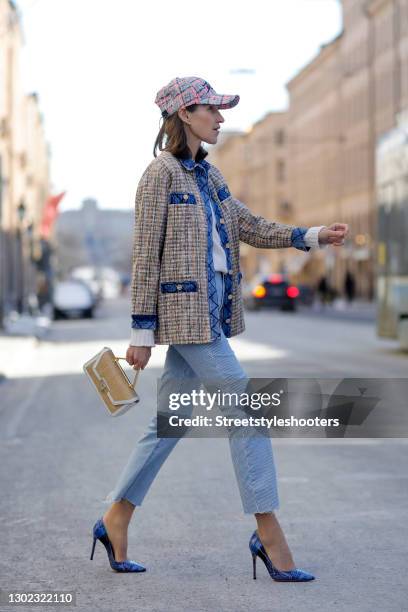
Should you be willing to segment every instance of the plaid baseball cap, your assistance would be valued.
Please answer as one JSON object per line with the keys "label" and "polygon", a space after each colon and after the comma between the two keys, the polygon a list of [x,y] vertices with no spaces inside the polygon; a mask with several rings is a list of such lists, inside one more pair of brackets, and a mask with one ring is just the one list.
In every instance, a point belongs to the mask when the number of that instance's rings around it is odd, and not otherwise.
{"label": "plaid baseball cap", "polygon": [[164,118],[174,114],[178,109],[186,107],[193,104],[210,104],[222,109],[225,108],[231,108],[238,104],[240,97],[239,95],[218,95],[208,82],[201,78],[193,76],[191,77],[175,78],[157,92],[155,102],[159,107]]}

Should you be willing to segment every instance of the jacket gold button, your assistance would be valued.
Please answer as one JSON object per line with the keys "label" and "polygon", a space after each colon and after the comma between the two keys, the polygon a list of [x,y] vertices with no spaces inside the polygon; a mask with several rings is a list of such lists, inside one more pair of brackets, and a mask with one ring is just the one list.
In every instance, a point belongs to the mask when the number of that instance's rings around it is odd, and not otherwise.
{"label": "jacket gold button", "polygon": [[220,223],[222,224],[226,223],[225,222],[224,218],[220,218]]}
{"label": "jacket gold button", "polygon": [[188,200],[188,196],[189,198],[188,194],[184,194],[183,198],[185,199],[183,200]]}
{"label": "jacket gold button", "polygon": [[228,317],[225,321],[226,323],[230,323],[231,319],[229,318]]}
{"label": "jacket gold button", "polygon": [[233,274],[233,270],[231,268],[229,271],[228,269],[228,274],[232,275]]}
{"label": "jacket gold button", "polygon": [[232,300],[233,296],[232,294],[229,294],[228,297],[229,300]]}
{"label": "jacket gold button", "polygon": [[182,289],[182,285],[181,284],[177,284],[176,286],[177,290],[181,290]]}
{"label": "jacket gold button", "polygon": [[225,245],[226,248],[230,248],[230,244],[228,241]]}

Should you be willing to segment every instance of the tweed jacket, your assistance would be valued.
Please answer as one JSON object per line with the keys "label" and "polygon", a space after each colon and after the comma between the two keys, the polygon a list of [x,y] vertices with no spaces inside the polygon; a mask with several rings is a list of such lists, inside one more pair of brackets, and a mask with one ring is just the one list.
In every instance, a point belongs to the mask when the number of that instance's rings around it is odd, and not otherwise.
{"label": "tweed jacket", "polygon": [[[146,168],[138,184],[136,195],[131,288],[131,328],[153,330],[155,344],[206,343],[212,341],[210,303],[213,269],[209,230],[208,202],[200,190],[193,172],[179,159],[169,152],[163,150]],[[213,165],[203,160],[208,173],[208,195],[214,204],[221,241],[227,257],[228,271],[225,277],[225,292],[221,324],[225,337],[232,337],[244,331],[244,322],[239,249],[241,241],[258,248],[287,248],[293,246],[293,232],[302,228],[267,220],[252,213],[245,204],[232,196],[220,171]],[[311,248],[299,246],[303,251]]]}

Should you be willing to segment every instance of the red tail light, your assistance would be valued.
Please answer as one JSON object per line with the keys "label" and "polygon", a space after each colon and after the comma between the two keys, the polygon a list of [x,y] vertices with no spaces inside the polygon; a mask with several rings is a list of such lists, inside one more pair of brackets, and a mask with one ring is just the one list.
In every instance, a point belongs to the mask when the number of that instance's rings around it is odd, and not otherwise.
{"label": "red tail light", "polygon": [[291,298],[297,298],[299,295],[299,289],[295,286],[289,286],[286,290],[287,296]]}

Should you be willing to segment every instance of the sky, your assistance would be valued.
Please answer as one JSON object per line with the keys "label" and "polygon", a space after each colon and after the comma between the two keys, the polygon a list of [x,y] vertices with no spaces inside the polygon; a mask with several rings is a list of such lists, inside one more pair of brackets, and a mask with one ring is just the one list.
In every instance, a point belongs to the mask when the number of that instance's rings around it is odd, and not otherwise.
{"label": "sky", "polygon": [[236,107],[221,111],[225,120],[220,130],[246,130],[268,112],[287,110],[289,99],[285,84],[318,54],[320,45],[330,42],[342,29],[341,2],[337,0],[204,0],[200,3],[177,3],[158,0],[16,0],[22,19],[24,42],[21,57],[21,75],[24,92],[37,92],[50,154],[52,193],[67,192],[60,205],[60,211],[79,208],[84,198],[95,198],[101,208],[133,209],[137,184],[143,171],[153,158],[153,145],[160,126],[160,110],[154,102],[158,90],[176,76],[201,76],[220,94],[240,94],[240,102]]}

